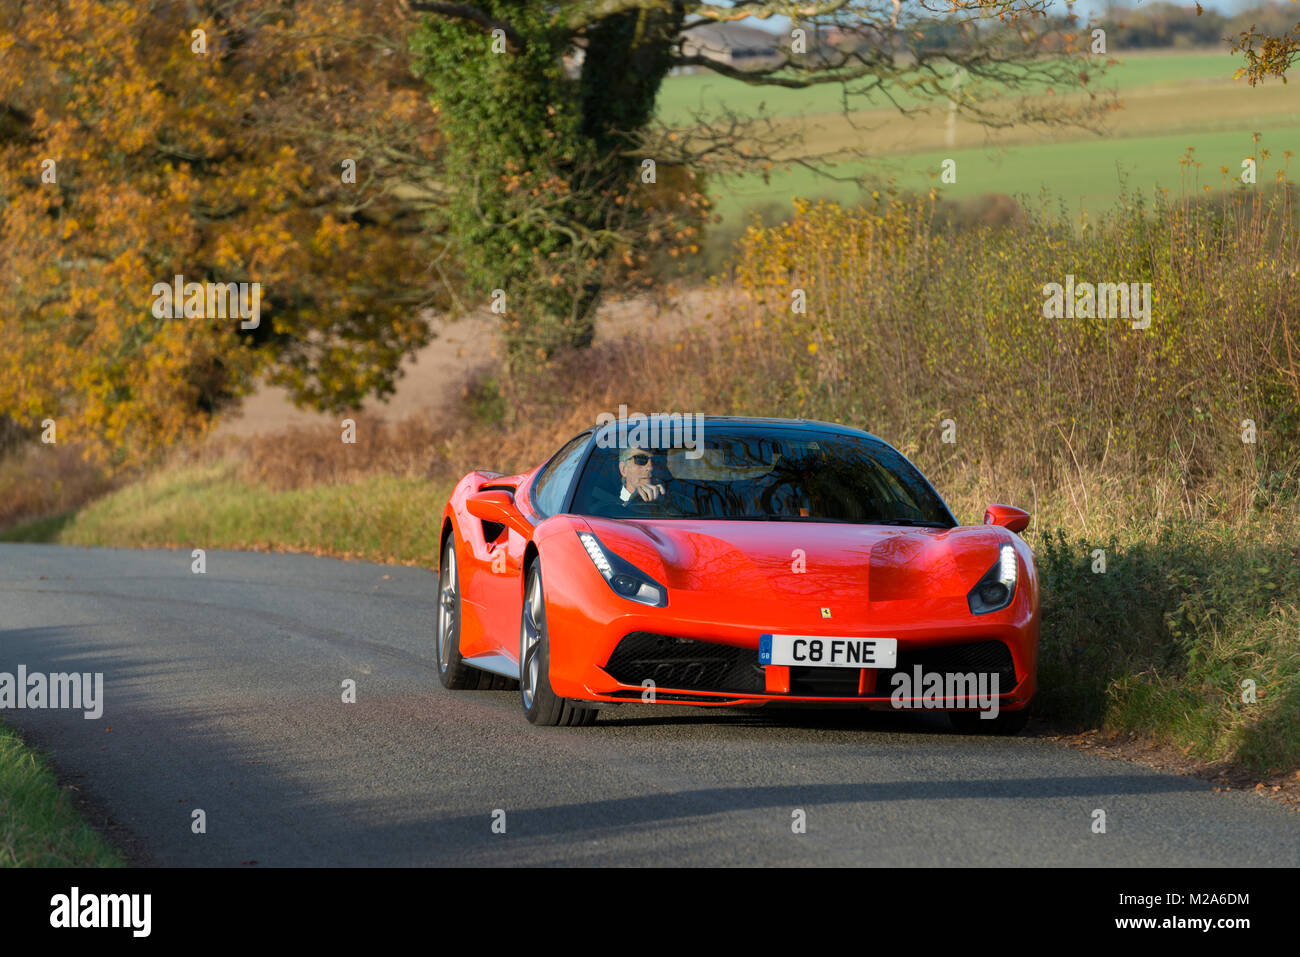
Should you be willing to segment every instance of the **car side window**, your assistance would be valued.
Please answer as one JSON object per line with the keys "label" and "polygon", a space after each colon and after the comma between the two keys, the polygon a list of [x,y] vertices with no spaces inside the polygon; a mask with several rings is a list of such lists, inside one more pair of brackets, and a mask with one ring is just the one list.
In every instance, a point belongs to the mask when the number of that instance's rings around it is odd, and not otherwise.
{"label": "car side window", "polygon": [[573,476],[579,464],[590,437],[588,433],[577,437],[561,449],[538,477],[533,486],[531,498],[534,505],[545,518],[558,513],[563,506],[565,496],[571,485]]}

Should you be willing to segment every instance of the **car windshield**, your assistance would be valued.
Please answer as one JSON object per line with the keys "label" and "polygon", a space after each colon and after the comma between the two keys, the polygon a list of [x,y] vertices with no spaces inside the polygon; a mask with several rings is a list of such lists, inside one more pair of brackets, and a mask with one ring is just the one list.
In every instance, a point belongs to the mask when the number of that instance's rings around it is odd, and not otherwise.
{"label": "car windshield", "polygon": [[955,524],[948,509],[916,469],[887,444],[866,437],[802,429],[781,431],[709,424],[692,448],[660,447],[652,442],[638,442],[631,433],[623,449],[600,435],[581,476],[571,509],[573,513],[605,517],[744,520],[886,524],[949,528]]}

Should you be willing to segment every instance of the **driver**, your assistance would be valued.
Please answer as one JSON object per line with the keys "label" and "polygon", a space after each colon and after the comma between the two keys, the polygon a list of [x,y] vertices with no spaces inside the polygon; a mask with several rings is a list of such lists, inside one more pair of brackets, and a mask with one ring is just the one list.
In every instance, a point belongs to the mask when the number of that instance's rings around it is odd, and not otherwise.
{"label": "driver", "polygon": [[648,449],[631,446],[620,449],[618,468],[622,481],[619,496],[621,502],[625,505],[634,498],[644,502],[656,501],[666,494],[665,486],[661,483],[652,483],[654,464],[654,454]]}

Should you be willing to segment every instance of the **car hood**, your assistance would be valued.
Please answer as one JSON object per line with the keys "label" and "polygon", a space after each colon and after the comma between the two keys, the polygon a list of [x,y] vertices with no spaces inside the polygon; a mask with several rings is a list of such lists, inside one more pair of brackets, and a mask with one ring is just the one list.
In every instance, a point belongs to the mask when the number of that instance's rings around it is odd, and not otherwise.
{"label": "car hood", "polygon": [[780,596],[808,599],[829,595],[848,596],[879,602],[919,597],[964,596],[998,558],[998,546],[1013,540],[1013,534],[996,526],[964,526],[948,529],[820,523],[698,520],[610,520],[586,517],[585,521],[608,548],[673,590],[724,591],[729,595]]}

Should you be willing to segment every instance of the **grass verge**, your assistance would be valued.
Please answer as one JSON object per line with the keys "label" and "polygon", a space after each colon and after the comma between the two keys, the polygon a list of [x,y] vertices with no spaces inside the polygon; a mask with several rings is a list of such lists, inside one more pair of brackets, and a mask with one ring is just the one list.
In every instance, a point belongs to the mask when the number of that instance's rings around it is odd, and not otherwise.
{"label": "grass verge", "polygon": [[59,786],[51,769],[42,757],[24,744],[13,730],[0,723],[0,867],[119,867],[127,864],[81,817],[70,801],[68,791]]}
{"label": "grass verge", "polygon": [[351,482],[278,490],[265,484],[242,481],[235,462],[167,467],[92,503],[76,513],[36,520],[4,532],[5,540],[124,547],[199,547],[208,549],[283,550],[403,564],[436,565],[438,521],[450,490],[412,477],[368,476]]}

